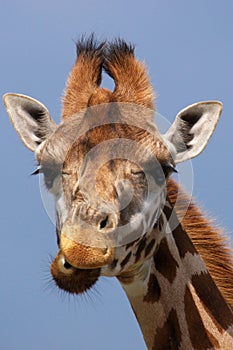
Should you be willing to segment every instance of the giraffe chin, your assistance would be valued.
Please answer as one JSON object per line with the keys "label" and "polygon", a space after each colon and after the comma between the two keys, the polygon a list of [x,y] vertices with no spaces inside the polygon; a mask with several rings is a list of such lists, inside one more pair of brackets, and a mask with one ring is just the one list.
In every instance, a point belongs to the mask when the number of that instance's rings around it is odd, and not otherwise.
{"label": "giraffe chin", "polygon": [[67,262],[64,257],[60,252],[56,257],[52,263],[50,268],[53,279],[57,286],[61,289],[71,294],[81,294],[89,290],[97,281],[100,275],[100,269],[79,269],[74,267]]}

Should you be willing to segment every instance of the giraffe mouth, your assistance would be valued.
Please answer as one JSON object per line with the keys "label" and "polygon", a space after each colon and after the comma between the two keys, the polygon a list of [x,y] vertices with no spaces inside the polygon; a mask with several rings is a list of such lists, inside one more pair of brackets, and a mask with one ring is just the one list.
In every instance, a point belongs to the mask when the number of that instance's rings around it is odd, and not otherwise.
{"label": "giraffe mouth", "polygon": [[92,288],[97,281],[100,275],[100,268],[94,269],[80,269],[74,267],[66,261],[63,255],[59,253],[52,263],[51,266],[51,273],[54,281],[57,286],[61,289],[71,294],[81,294],[87,291]]}

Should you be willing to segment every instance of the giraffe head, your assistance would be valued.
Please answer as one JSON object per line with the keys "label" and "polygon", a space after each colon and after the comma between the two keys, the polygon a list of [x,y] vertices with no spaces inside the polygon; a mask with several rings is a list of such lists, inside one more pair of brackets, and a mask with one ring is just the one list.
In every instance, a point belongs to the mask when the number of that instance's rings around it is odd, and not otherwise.
{"label": "giraffe head", "polygon": [[[81,293],[92,287],[100,275],[112,276],[136,272],[139,266],[153,254],[157,244],[156,226],[166,195],[166,180],[175,169],[176,164],[196,156],[204,149],[215,128],[222,109],[221,102],[213,101],[196,103],[179,112],[173,124],[165,135],[160,134],[154,122],[153,92],[144,65],[134,58],[133,48],[122,41],[118,40],[111,44],[96,44],[92,38],[86,41],[82,40],[77,44],[78,56],[68,81],[65,95],[62,122],[58,125],[54,122],[45,106],[33,98],[17,94],[5,94],[4,101],[11,120],[24,145],[35,153],[39,166],[35,173],[42,172],[47,189],[54,195],[56,208],[56,228],[59,251],[51,266],[53,278],[59,287],[72,293]],[[102,66],[114,80],[116,86],[113,92],[100,87]]]}

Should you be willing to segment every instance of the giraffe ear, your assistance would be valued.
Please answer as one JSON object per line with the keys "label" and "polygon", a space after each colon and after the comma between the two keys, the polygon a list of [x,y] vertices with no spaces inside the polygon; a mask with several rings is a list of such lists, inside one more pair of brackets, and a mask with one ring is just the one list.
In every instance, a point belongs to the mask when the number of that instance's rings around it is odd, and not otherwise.
{"label": "giraffe ear", "polygon": [[182,162],[195,157],[203,151],[214,131],[222,111],[222,103],[218,101],[207,101],[205,102],[199,102],[191,105],[182,110],[178,113],[174,122],[164,136],[175,147],[176,153],[175,163]]}
{"label": "giraffe ear", "polygon": [[54,132],[57,126],[56,124],[52,119],[47,109],[43,104],[36,100],[27,96],[19,94],[8,93],[3,96],[4,103],[8,114],[12,123],[20,138],[27,148],[34,152],[40,144],[42,142],[52,133]]}

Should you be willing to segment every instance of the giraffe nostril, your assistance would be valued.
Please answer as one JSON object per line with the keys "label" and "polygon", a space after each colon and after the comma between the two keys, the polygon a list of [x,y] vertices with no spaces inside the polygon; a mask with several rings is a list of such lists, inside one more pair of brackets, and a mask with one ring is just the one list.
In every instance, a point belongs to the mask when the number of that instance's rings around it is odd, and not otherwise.
{"label": "giraffe nostril", "polygon": [[99,228],[100,230],[104,229],[107,225],[109,221],[109,219],[107,215],[103,220],[101,220],[99,224]]}
{"label": "giraffe nostril", "polygon": [[65,260],[63,264],[64,268],[68,270],[72,268],[72,265],[71,265]]}

